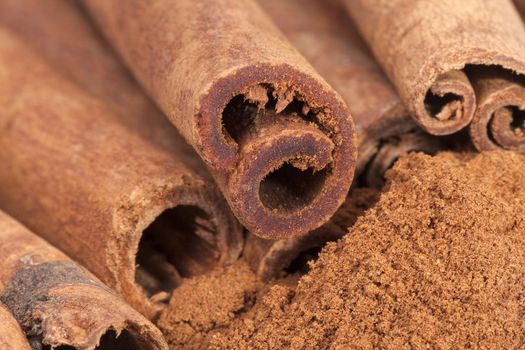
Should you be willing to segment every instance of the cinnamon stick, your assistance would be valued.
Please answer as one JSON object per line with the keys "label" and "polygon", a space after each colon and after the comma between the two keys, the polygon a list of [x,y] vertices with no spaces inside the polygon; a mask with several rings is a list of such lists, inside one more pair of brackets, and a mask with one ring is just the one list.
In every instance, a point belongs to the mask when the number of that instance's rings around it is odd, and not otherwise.
{"label": "cinnamon stick", "polygon": [[0,300],[7,306],[21,326],[33,349],[41,349],[45,346],[52,348],[67,346],[76,349],[166,349],[168,348],[159,330],[85,269],[75,263],[63,254],[4,213],[0,211]]}
{"label": "cinnamon stick", "polygon": [[480,150],[492,150],[500,148],[524,152],[525,150],[525,79],[510,72],[501,72],[498,68],[491,67],[480,70],[475,68],[468,70],[478,99],[478,107],[470,128],[473,143]]}
{"label": "cinnamon stick", "polygon": [[[481,1],[473,0],[463,1],[447,0],[436,2],[417,0],[372,1],[368,0],[343,0],[363,36],[396,88],[417,123],[432,134],[441,135],[453,133],[472,123],[469,131],[477,148],[483,150],[497,146],[514,149],[515,142],[499,144],[497,139],[507,139],[506,133],[513,132],[515,122],[506,123],[510,117],[504,117],[505,123],[495,122],[500,126],[492,129],[486,120],[495,114],[494,106],[484,107],[486,96],[480,95],[480,90],[486,92],[483,87],[478,87],[468,71],[493,70],[497,73],[494,79],[500,80],[511,74],[521,79],[525,71],[525,28],[510,0],[492,1]],[[511,110],[515,105],[514,96],[498,96],[498,109]],[[494,131],[498,135],[493,142],[486,141]],[[491,115],[486,116],[486,108],[491,109]],[[520,119],[520,115],[513,115],[514,120]],[[507,88],[502,85],[497,92]]]}
{"label": "cinnamon stick", "polygon": [[153,318],[167,303],[171,290],[184,276],[202,273],[217,265],[231,263],[238,257],[242,246],[242,230],[228,210],[226,204],[209,180],[192,170],[192,160],[185,161],[188,154],[169,152],[140,138],[130,129],[123,126],[111,108],[60,75],[5,29],[0,34],[0,102],[3,111],[0,120],[0,162],[6,166],[0,167],[0,199],[7,212],[24,222],[30,228],[88,268],[107,284],[123,295],[129,303],[148,317]]}
{"label": "cinnamon stick", "polygon": [[18,324],[11,313],[4,305],[0,304],[0,349],[12,349],[29,350],[30,348],[28,343]]}
{"label": "cinnamon stick", "polygon": [[[346,14],[339,4],[332,1],[324,2],[313,0],[262,0],[258,2],[294,46],[301,52],[334,88],[351,108],[356,126],[358,142],[358,158],[356,172],[367,186],[379,189],[383,184],[385,173],[401,155],[414,151],[420,151],[432,154],[446,147],[442,140],[422,132],[408,114],[396,92],[377,65]],[[374,189],[358,190],[348,196],[347,201],[327,224],[301,237],[274,241],[261,239],[250,234],[247,238],[244,255],[260,278],[266,280],[277,276],[287,269],[292,269],[305,265],[303,260],[311,259],[326,243],[341,238],[358,215],[373,197]]]}
{"label": "cinnamon stick", "polygon": [[344,200],[352,180],[355,158],[354,127],[348,110],[342,100],[282,36],[254,1],[213,0],[151,1],[93,1],[84,1],[97,23],[142,85],[176,127],[209,166],[236,216],[253,233],[263,237],[276,238],[297,236],[316,228],[328,220]]}
{"label": "cinnamon stick", "polygon": [[421,132],[404,107],[399,97],[375,61],[360,37],[350,19],[340,4],[334,1],[323,2],[314,0],[292,0],[286,1],[272,0],[264,1],[260,0],[260,4],[287,38],[341,95],[351,109],[357,132],[358,144],[358,158],[356,171],[368,186],[381,186],[384,173],[404,152],[415,151],[423,151],[429,153],[435,153],[445,145],[438,139]]}

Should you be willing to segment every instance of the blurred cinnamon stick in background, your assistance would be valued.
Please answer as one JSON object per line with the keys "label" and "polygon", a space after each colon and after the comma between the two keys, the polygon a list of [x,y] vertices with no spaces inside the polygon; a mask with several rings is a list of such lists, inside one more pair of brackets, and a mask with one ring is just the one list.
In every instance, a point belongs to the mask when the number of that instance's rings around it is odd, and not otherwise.
{"label": "blurred cinnamon stick in background", "polygon": [[190,144],[194,147],[210,168],[236,216],[252,233],[269,238],[277,238],[297,236],[316,228],[328,220],[342,203],[352,181],[356,155],[354,126],[344,102],[282,36],[254,1],[211,0],[155,1],[94,1],[85,2],[93,17],[138,80]]}
{"label": "blurred cinnamon stick in background", "polygon": [[[169,152],[144,140],[120,123],[121,119],[102,101],[89,94],[56,72],[5,29],[0,35],[0,102],[3,107],[0,122],[0,162],[5,165],[0,168],[0,200],[7,211],[92,271],[107,284],[123,295],[130,304],[152,319],[166,305],[171,291],[180,281],[180,277],[203,273],[217,265],[231,263],[237,258],[242,247],[242,232],[219,193],[205,176],[192,170],[195,160],[185,158],[191,154]],[[142,119],[142,123],[147,126],[148,120]]]}
{"label": "blurred cinnamon stick in background", "polygon": [[417,122],[430,133],[440,135],[453,133],[468,125],[472,140],[479,151],[499,148],[522,150],[525,140],[523,129],[522,96],[523,78],[525,71],[525,28],[510,0],[490,1],[469,0],[465,1],[446,0],[437,2],[421,0],[404,1],[400,0],[342,0],[354,19],[358,28],[383,68],[394,84],[402,99]]}
{"label": "blurred cinnamon stick in background", "polygon": [[[69,346],[74,349],[161,349],[168,348],[159,330],[86,270],[75,263],[63,254],[4,213],[0,211],[0,301],[6,305],[20,324],[33,349],[54,348]],[[0,328],[0,334],[10,325],[2,322]],[[8,349],[24,349],[10,342]],[[12,333],[13,339],[18,334]]]}
{"label": "blurred cinnamon stick in background", "polygon": [[[0,303],[0,349],[12,349],[29,350],[30,348],[29,344],[18,324],[9,310],[5,306]],[[0,287],[2,286],[0,283]]]}
{"label": "blurred cinnamon stick in background", "polygon": [[[304,0],[260,0],[260,5],[270,16],[277,26],[300,52],[342,97],[351,109],[357,132],[358,148],[358,157],[356,173],[364,185],[379,189],[383,184],[385,173],[399,157],[412,151],[419,151],[432,154],[447,147],[446,142],[440,138],[427,134],[419,128],[408,114],[396,92],[385,76],[360,38],[344,9],[334,1]],[[318,251],[327,241],[335,241],[343,236],[359,214],[373,202],[377,190],[369,189],[356,189],[328,223],[302,237],[285,240],[274,241],[248,236],[244,255],[262,279],[274,278],[303,254]]]}

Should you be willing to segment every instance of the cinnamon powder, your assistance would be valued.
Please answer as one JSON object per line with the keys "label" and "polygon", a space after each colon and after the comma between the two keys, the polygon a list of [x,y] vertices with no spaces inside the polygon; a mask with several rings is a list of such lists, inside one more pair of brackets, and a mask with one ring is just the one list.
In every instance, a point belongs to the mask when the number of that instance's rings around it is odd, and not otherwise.
{"label": "cinnamon powder", "polygon": [[[313,348],[393,348],[520,348],[524,342],[525,229],[525,156],[499,151],[480,154],[442,153],[435,157],[413,154],[401,159],[387,175],[388,183],[377,204],[366,212],[339,242],[330,244],[323,250],[308,274],[302,277],[296,286],[274,285],[264,296],[259,294],[253,308],[239,315],[229,327],[210,334],[208,340],[214,348],[251,348],[259,349],[282,348],[300,349]],[[224,291],[231,287],[225,280],[221,285]]]}
{"label": "cinnamon powder", "polygon": [[189,279],[178,288],[174,290],[169,306],[161,315],[157,324],[164,334],[172,349],[185,348],[202,348],[208,334],[228,327],[238,315],[252,307],[255,301],[255,294],[260,286],[255,275],[251,271],[247,264],[242,261],[238,262],[228,267],[220,267],[209,274]]}

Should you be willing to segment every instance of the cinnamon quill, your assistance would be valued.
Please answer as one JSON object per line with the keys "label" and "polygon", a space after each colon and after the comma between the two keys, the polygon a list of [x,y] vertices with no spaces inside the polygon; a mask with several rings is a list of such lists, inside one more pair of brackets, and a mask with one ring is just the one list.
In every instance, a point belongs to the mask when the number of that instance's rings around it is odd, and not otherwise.
{"label": "cinnamon quill", "polygon": [[196,159],[186,159],[190,154],[169,152],[145,140],[120,123],[121,118],[103,101],[89,94],[57,72],[6,29],[0,32],[0,102],[3,106],[0,117],[0,162],[6,166],[0,167],[0,198],[5,210],[96,274],[99,278],[124,296],[129,303],[148,317],[153,318],[167,303],[172,289],[180,283],[180,278],[203,273],[217,265],[231,263],[238,257],[242,246],[242,232],[219,193],[206,177],[191,169]]}
{"label": "cinnamon quill", "polygon": [[[344,10],[339,4],[332,1],[304,0],[260,0],[260,4],[287,38],[312,64],[341,96],[351,108],[357,132],[358,154],[356,173],[365,185],[378,189],[383,185],[385,173],[402,154],[417,151],[433,154],[447,146],[443,140],[423,132],[410,117],[394,89],[372,57]],[[354,214],[356,201],[362,206],[371,198],[358,191],[350,194],[345,203],[327,224],[301,237],[274,241],[248,236],[244,255],[262,280],[277,276],[303,256],[318,250],[328,242],[337,240],[344,235],[353,220],[346,220],[349,210]]]}
{"label": "cinnamon quill", "polygon": [[253,233],[262,237],[277,238],[297,236],[316,228],[328,220],[344,200],[352,180],[356,158],[354,126],[349,111],[341,99],[306,61],[282,36],[254,0],[240,1],[229,0],[135,1],[90,1],[84,2],[94,19],[147,92],[208,165],[237,218]]}
{"label": "cinnamon quill", "polygon": [[[4,213],[0,211],[0,301],[5,304],[21,326],[33,349],[54,348],[65,346],[75,349],[167,349],[167,345],[158,329],[85,269],[75,263],[66,256]],[[15,346],[10,349],[24,349]]]}
{"label": "cinnamon quill", "polygon": [[357,132],[358,148],[358,157],[356,171],[359,175],[365,172],[364,177],[367,185],[379,186],[385,171],[403,154],[410,151],[421,151],[432,154],[443,148],[444,144],[438,138],[425,135],[410,117],[395,90],[377,64],[341,5],[334,1],[300,0],[281,1],[277,0],[259,1],[259,3],[286,37],[341,96],[351,109]]}
{"label": "cinnamon quill", "polygon": [[525,140],[523,135],[522,114],[523,102],[521,98],[525,68],[525,28],[510,0],[490,1],[469,0],[465,1],[446,0],[437,2],[421,0],[378,0],[342,0],[377,59],[393,83],[417,123],[432,134],[441,135],[453,133],[470,124],[469,130],[473,142],[479,151],[500,148],[520,150]]}

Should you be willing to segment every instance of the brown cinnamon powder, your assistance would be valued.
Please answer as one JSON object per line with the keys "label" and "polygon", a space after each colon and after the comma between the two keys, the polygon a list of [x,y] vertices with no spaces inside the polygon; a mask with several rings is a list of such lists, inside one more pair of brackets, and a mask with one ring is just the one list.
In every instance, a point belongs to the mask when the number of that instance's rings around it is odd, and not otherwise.
{"label": "brown cinnamon powder", "polygon": [[209,333],[228,327],[238,315],[252,307],[255,300],[255,294],[259,286],[255,276],[246,263],[240,261],[230,266],[218,268],[209,274],[189,279],[178,288],[174,290],[170,304],[161,315],[157,324],[165,335],[171,349],[188,348],[197,349],[202,347]]}
{"label": "brown cinnamon powder", "polygon": [[[326,247],[307,275],[300,280],[297,287],[275,285],[263,296],[258,298],[253,308],[236,319],[230,327],[212,335],[209,340],[214,348],[256,349],[365,348],[518,348],[524,345],[525,281],[525,156],[501,151],[481,154],[443,153],[435,157],[413,154],[400,160],[388,174],[388,184],[377,204],[365,213],[341,240]],[[223,282],[221,288],[228,289],[228,282]]]}

